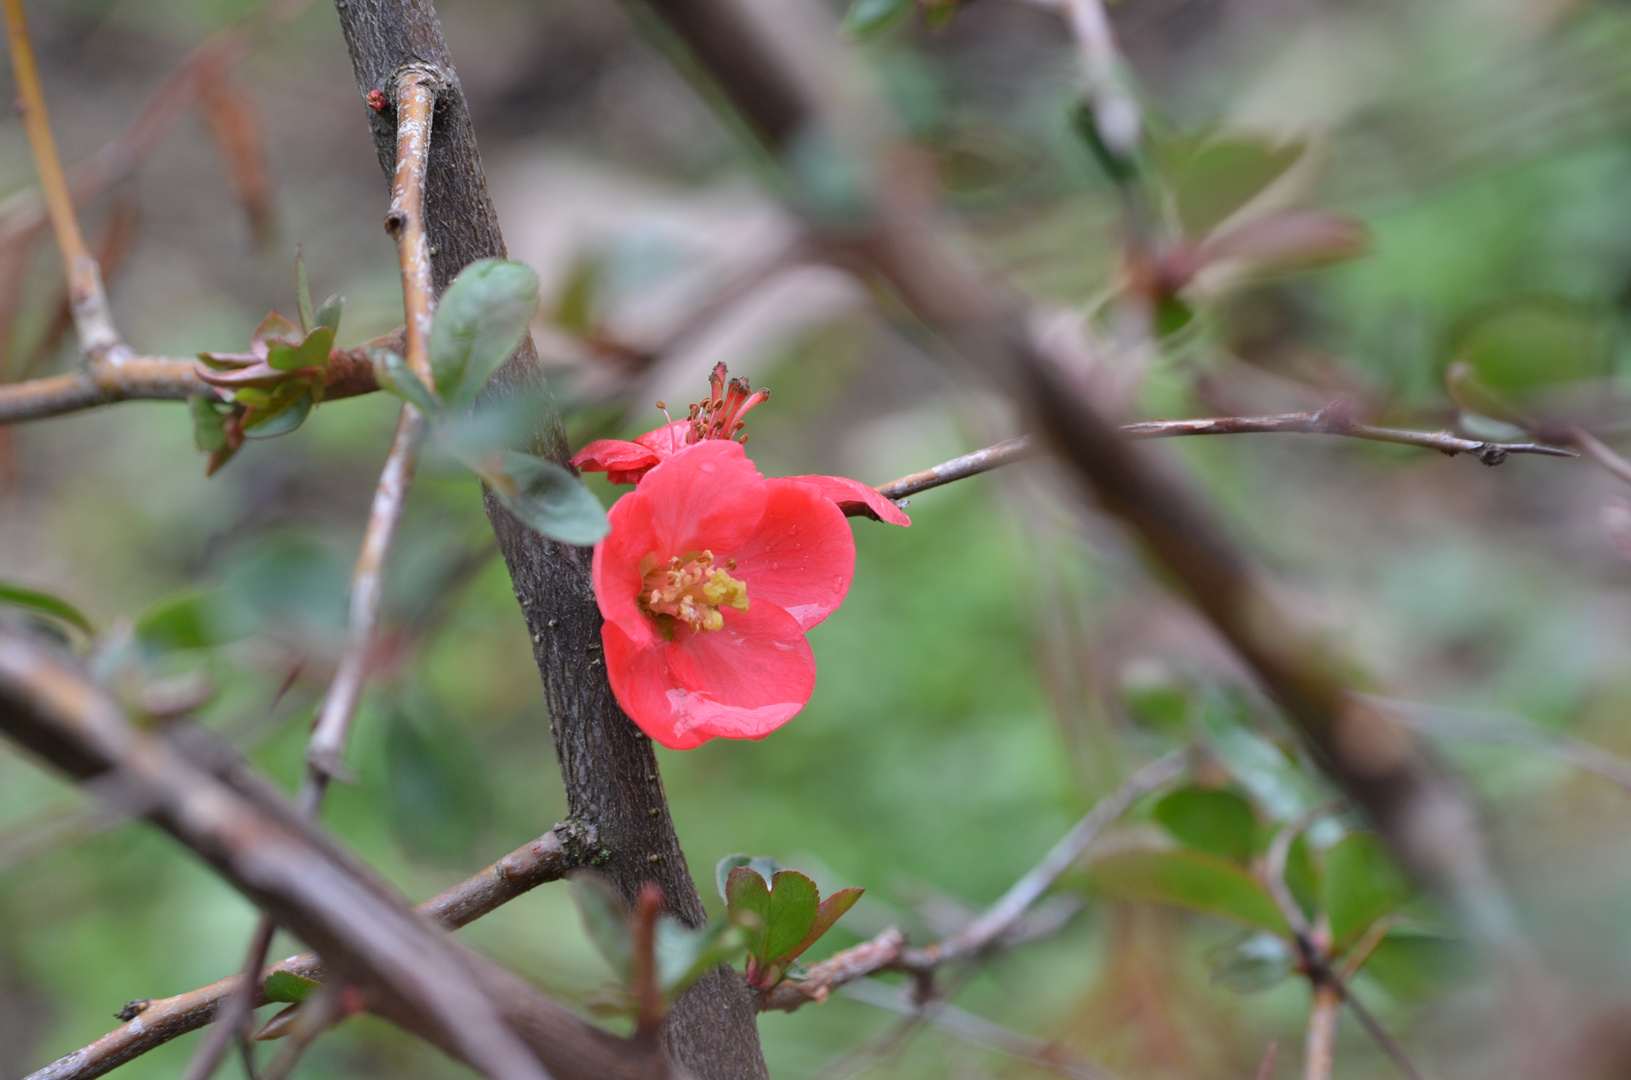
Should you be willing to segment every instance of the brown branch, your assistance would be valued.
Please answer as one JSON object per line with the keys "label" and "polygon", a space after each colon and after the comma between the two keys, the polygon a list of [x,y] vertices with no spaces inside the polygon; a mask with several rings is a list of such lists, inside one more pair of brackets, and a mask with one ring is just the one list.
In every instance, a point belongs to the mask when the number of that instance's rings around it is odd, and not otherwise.
{"label": "brown branch", "polygon": [[[571,817],[597,830],[604,857],[597,865],[631,906],[646,881],[660,885],[669,912],[689,927],[703,926],[707,916],[677,840],[651,743],[620,710],[607,682],[588,551],[549,541],[517,520],[488,493],[486,507],[512,580],[542,680],[554,744]],[[506,253],[459,80],[430,0],[338,0],[336,5],[361,95],[388,91],[399,69],[412,62],[432,64],[449,82],[439,101],[432,140],[425,213],[436,288],[444,288],[469,262]],[[760,1080],[767,1075],[758,1038],[752,994],[740,974],[721,967],[694,983],[664,1016],[663,1042],[672,1060],[705,1080]],[[488,387],[487,396],[537,401],[542,388],[537,357],[530,339],[525,339]],[[537,425],[526,448],[564,463],[570,454],[559,418],[549,407],[533,410]],[[382,169],[391,176],[395,165],[395,132],[389,110],[378,112],[358,106],[371,128]]]}
{"label": "brown branch", "polygon": [[50,125],[22,0],[3,0],[14,75],[23,109],[25,127],[52,225],[63,260],[74,319],[83,353],[93,363],[121,364],[133,357],[112,324],[98,263],[85,244]]}
{"label": "brown branch", "polygon": [[60,653],[20,634],[0,631],[0,732],[77,780],[87,781],[124,810],[136,810],[204,858],[234,887],[319,952],[331,978],[359,987],[368,1008],[498,1080],[542,1080],[544,1067],[561,1080],[647,1077],[655,1064],[649,1055],[591,1026],[492,962],[443,934],[405,904],[393,890],[286,801],[271,783],[230,760],[211,760],[207,770],[182,755],[176,742],[132,727],[116,703]]}
{"label": "brown branch", "polygon": [[0,733],[113,801],[122,811],[136,810],[204,858],[235,888],[318,951],[329,978],[359,987],[368,1009],[442,1048],[495,1080],[542,1080],[544,1068],[560,1080],[648,1080],[659,1063],[632,1045],[587,1023],[492,962],[437,930],[345,849],[296,810],[271,784],[232,760],[211,760],[208,769],[192,763],[171,740],[133,728],[115,702],[54,648],[0,629]]}
{"label": "brown branch", "polygon": [[1173,781],[1191,765],[1192,752],[1180,749],[1140,768],[1090,810],[1037,864],[960,933],[919,949],[908,948],[903,934],[895,927],[809,968],[804,979],[783,981],[762,997],[762,1010],[792,1011],[812,1001],[823,1001],[837,988],[862,977],[884,970],[904,970],[923,978],[942,965],[976,956],[1008,942],[1026,913],[1085,852],[1095,839],[1141,798]]}
{"label": "brown branch", "polygon": [[1304,1080],[1331,1080],[1334,1064],[1335,1040],[1343,995],[1333,985],[1316,983],[1313,990],[1313,1000],[1308,1025],[1305,1046]]}
{"label": "brown branch", "polygon": [[[199,363],[194,360],[145,356],[132,358],[117,366],[103,365],[70,374],[46,377],[13,384],[0,384],[0,425],[42,419],[129,400],[159,400],[180,401],[195,395],[217,396],[217,390],[198,378]],[[401,348],[401,329],[351,349],[336,349],[329,355],[329,380],[325,386],[325,402],[373,392],[379,388],[368,352],[372,347]]]}
{"label": "brown branch", "polygon": [[[91,1080],[176,1038],[210,1024],[239,981],[236,975],[173,997],[134,1002],[127,1006],[128,1022],[94,1042],[27,1076],[24,1080]],[[462,927],[538,886],[561,878],[579,863],[581,847],[570,828],[558,828],[521,847],[471,877],[417,906],[416,910],[450,930]],[[256,986],[255,1007],[269,1003],[261,989],[267,976],[280,971],[319,981],[324,977],[323,964],[315,952],[292,956],[264,969]]]}

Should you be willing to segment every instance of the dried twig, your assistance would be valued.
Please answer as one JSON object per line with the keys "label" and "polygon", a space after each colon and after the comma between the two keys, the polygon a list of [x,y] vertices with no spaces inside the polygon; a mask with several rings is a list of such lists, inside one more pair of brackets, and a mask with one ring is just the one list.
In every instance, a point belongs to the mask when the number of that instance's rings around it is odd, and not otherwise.
{"label": "dried twig", "polygon": [[90,363],[119,365],[133,357],[112,324],[99,266],[85,244],[51,129],[22,0],[4,0],[5,19],[15,79],[23,109],[25,126],[52,225],[63,260],[74,319],[82,350]]}
{"label": "dried twig", "polygon": [[1103,798],[1024,876],[962,931],[941,941],[919,949],[908,948],[903,933],[892,927],[871,939],[810,967],[802,980],[782,982],[762,998],[761,1009],[792,1011],[811,1001],[824,1001],[834,990],[857,979],[884,970],[905,970],[924,978],[941,965],[969,958],[1005,944],[1025,914],[1083,854],[1096,838],[1139,799],[1175,780],[1191,764],[1191,752],[1181,749],[1156,760],[1129,776],[1118,788]]}

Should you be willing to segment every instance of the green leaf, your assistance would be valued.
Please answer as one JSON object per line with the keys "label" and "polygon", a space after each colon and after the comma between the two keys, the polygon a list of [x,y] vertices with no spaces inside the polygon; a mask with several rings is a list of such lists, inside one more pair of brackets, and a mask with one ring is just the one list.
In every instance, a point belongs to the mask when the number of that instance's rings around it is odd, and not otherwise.
{"label": "green leaf", "polygon": [[1174,791],[1160,800],[1153,810],[1154,818],[1179,840],[1190,847],[1242,863],[1246,862],[1252,854],[1256,829],[1256,818],[1249,804],[1239,795],[1229,791],[1186,787]]}
{"label": "green leaf", "polygon": [[687,928],[671,917],[661,916],[656,924],[655,945],[659,988],[665,996],[672,997],[705,973],[720,964],[733,962],[745,949],[748,935],[738,926],[728,921],[718,922],[698,930]]}
{"label": "green leaf", "polygon": [[1464,941],[1421,930],[1396,927],[1373,950],[1360,970],[1379,984],[1394,998],[1405,1002],[1424,1001],[1441,992],[1445,984],[1463,980],[1473,974],[1477,965],[1477,952]]}
{"label": "green leaf", "polygon": [[135,636],[142,645],[153,652],[206,648],[222,643],[228,637],[218,632],[215,611],[218,596],[214,590],[194,588],[183,591],[155,602],[137,616],[134,626]]}
{"label": "green leaf", "polygon": [[500,458],[501,470],[497,475],[482,474],[507,508],[525,524],[546,536],[570,544],[589,545],[606,535],[610,527],[604,510],[595,495],[570,471],[554,462],[513,451],[504,451]]}
{"label": "green leaf", "polygon": [[1311,853],[1306,833],[1294,839],[1288,851],[1284,872],[1284,878],[1288,889],[1306,916],[1312,919],[1319,908],[1319,875]]}
{"label": "green leaf", "polygon": [[1122,679],[1120,689],[1122,705],[1133,720],[1160,731],[1177,733],[1183,731],[1191,714],[1192,691],[1162,666],[1149,665],[1131,668]]}
{"label": "green leaf", "polygon": [[378,380],[383,388],[418,408],[428,416],[435,416],[441,409],[434,394],[411,368],[403,357],[391,350],[375,347],[369,353]]}
{"label": "green leaf", "polygon": [[438,395],[456,409],[472,402],[493,373],[521,343],[538,303],[538,281],[532,270],[520,263],[485,258],[466,267],[444,293],[436,309],[429,346],[429,355]]}
{"label": "green leaf", "polygon": [[571,877],[570,888],[590,939],[612,967],[620,980],[627,982],[632,972],[632,946],[627,911],[621,898],[608,880],[593,872],[580,872]]}
{"label": "green leaf", "polygon": [[1088,882],[1100,892],[1121,898],[1173,905],[1285,936],[1290,931],[1267,891],[1241,867],[1222,858],[1196,851],[1179,850],[1168,852],[1131,852],[1102,859],[1088,871]]}
{"label": "green leaf", "polygon": [[270,345],[266,362],[273,368],[280,371],[292,371],[305,365],[303,354],[298,346],[285,341],[276,341]]}
{"label": "green leaf", "polygon": [[860,898],[865,889],[852,887],[840,890],[821,900],[810,930],[803,941],[781,959],[789,962],[801,955],[825,934]]}
{"label": "green leaf", "polygon": [[40,614],[47,615],[67,623],[82,631],[89,636],[95,636],[95,630],[90,620],[73,605],[49,593],[0,581],[0,604],[18,607]]}
{"label": "green leaf", "polygon": [[326,368],[334,345],[335,330],[327,325],[320,325],[310,332],[299,346],[298,353],[302,367]]}
{"label": "green leaf", "polygon": [[912,9],[914,0],[853,0],[843,20],[842,30],[854,40],[863,40],[878,35],[906,17]]}
{"label": "green leaf", "polygon": [[1086,102],[1080,102],[1072,110],[1070,116],[1072,126],[1079,135],[1096,162],[1113,182],[1119,185],[1126,185],[1136,179],[1143,165],[1142,156],[1132,157],[1110,147],[1103,139],[1093,110]]}
{"label": "green leaf", "polygon": [[786,964],[813,929],[819,903],[819,892],[814,882],[807,876],[792,870],[781,870],[774,875],[770,894],[769,912],[762,957],[769,963]]}
{"label": "green leaf", "polygon": [[728,875],[736,868],[746,866],[753,861],[751,856],[739,853],[724,857],[716,865],[716,885],[722,899],[728,900],[726,889]]}
{"label": "green leaf", "polygon": [[269,1001],[295,1004],[301,1002],[321,984],[317,981],[286,971],[275,971],[265,979],[264,992]]}
{"label": "green leaf", "polygon": [[[304,423],[312,408],[312,401],[307,387],[297,383],[287,401],[275,401],[265,410],[253,410],[244,423],[245,438],[261,439],[277,437],[294,431]],[[279,387],[279,396],[283,396],[284,388]]]}
{"label": "green leaf", "polygon": [[1540,294],[1509,299],[1467,315],[1452,335],[1452,356],[1469,362],[1481,384],[1500,397],[1521,398],[1571,382],[1608,375],[1612,352],[1611,326],[1604,312],[1555,295]]}
{"label": "green leaf", "polygon": [[1275,820],[1287,821],[1310,809],[1320,801],[1303,772],[1278,746],[1246,725],[1249,714],[1236,695],[1214,692],[1206,695],[1198,715],[1199,727],[1213,753],[1261,810]]}
{"label": "green leaf", "polygon": [[1375,921],[1396,909],[1411,894],[1408,882],[1394,864],[1379,837],[1369,833],[1352,833],[1341,840],[1326,853],[1321,894],[1322,906],[1330,922],[1333,954],[1339,954],[1356,942]]}
{"label": "green leaf", "polygon": [[766,879],[750,866],[737,866],[727,873],[725,894],[728,914],[731,920],[742,926],[747,935],[747,951],[762,963],[768,960],[765,950],[771,912],[771,894]]}
{"label": "green leaf", "polygon": [[1294,970],[1297,960],[1290,947],[1284,940],[1274,935],[1259,931],[1207,952],[1206,959],[1214,981],[1241,993],[1255,993],[1267,990],[1282,982]]}
{"label": "green leaf", "polygon": [[189,409],[193,420],[195,444],[200,451],[210,453],[224,448],[227,443],[222,405],[202,395],[194,395],[188,398]]}
{"label": "green leaf", "polygon": [[344,302],[344,297],[338,294],[333,294],[328,297],[315,313],[315,326],[328,328],[337,333],[343,312]]}
{"label": "green leaf", "polygon": [[295,268],[298,312],[302,331],[309,334],[316,324],[313,314],[311,298],[304,260],[302,247],[297,245]]}
{"label": "green leaf", "polygon": [[1172,172],[1173,195],[1181,225],[1187,236],[1200,238],[1253,199],[1302,157],[1306,147],[1300,142],[1277,143],[1254,135],[1233,134],[1208,138],[1184,154]]}

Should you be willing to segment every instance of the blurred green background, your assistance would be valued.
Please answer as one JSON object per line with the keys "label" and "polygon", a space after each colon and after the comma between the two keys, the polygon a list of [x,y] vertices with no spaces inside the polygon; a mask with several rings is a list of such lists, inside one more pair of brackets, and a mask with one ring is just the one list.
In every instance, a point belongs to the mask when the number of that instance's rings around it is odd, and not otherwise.
{"label": "blurred green background", "polygon": [[[1349,214],[1369,232],[1364,256],[1318,272],[1201,277],[1182,296],[1189,322],[1146,357],[1116,357],[1130,415],[1176,416],[1316,409],[1341,396],[1387,423],[1437,429],[1463,420],[1443,388],[1446,363],[1469,355],[1489,382],[1614,439],[1628,430],[1626,319],[1631,300],[1631,13],[1623,3],[1513,0],[1354,4],[1333,0],[1122,0],[1111,11],[1149,114],[1162,190],[1180,202],[1253,182],[1193,149],[1235,140],[1251,162],[1291,148],[1262,200]],[[733,851],[769,855],[831,887],[869,890],[811,959],[896,923],[926,942],[995,898],[1131,767],[1199,730],[1218,752],[1198,786],[1248,796],[1252,864],[1274,824],[1323,793],[1224,649],[1052,467],[1040,462],[915,497],[909,531],[856,520],[858,565],[849,601],[811,636],[821,677],[805,712],[766,740],[660,754],[679,833],[711,912],[713,863]],[[776,392],[752,417],[750,451],[768,476],[831,471],[876,484],[1013,433],[1000,399],[940,367],[837,272],[804,266],[759,273],[792,233],[748,157],[616,3],[451,0],[440,7],[512,251],[545,281],[538,339],[576,440],[655,426],[654,400],[692,401],[716,358]],[[1441,742],[1477,794],[1527,927],[1594,1033],[1557,1075],[1622,1076],[1631,1058],[1631,859],[1627,792],[1559,760],[1557,734],[1631,754],[1631,574],[1611,524],[1622,486],[1584,462],[1515,457],[1498,468],[1396,447],[1284,434],[1166,443],[1303,615],[1345,646],[1389,694],[1449,709],[1438,726],[1510,738]],[[345,587],[397,402],[380,395],[322,405],[296,434],[252,445],[208,480],[183,407],[143,402],[0,431],[0,580],[58,592],[116,640],[144,612],[197,588],[249,635],[217,648],[161,651],[148,678],[208,678],[217,692],[198,715],[291,789],[343,626]],[[547,829],[566,813],[526,634],[468,473],[431,457],[416,481],[388,579],[386,665],[364,703],[351,752],[357,781],[331,793],[324,822],[413,899],[435,893]],[[394,250],[379,225],[386,197],[332,9],[317,3],[258,48],[232,75],[271,189],[270,227],[257,243],[207,125],[188,115],[129,180],[85,212],[92,238],[133,214],[135,238],[108,279],[120,328],[147,353],[241,349],[267,309],[293,314],[292,249],[301,242],[316,294],[347,296],[342,345],[383,332],[401,320]],[[126,1000],[172,995],[230,973],[256,912],[185,853],[145,826],[101,821],[80,796],[29,760],[0,748],[0,1076],[17,1078],[105,1032]],[[982,254],[1040,298],[1108,324],[1119,234],[1118,195],[1069,125],[1078,69],[1057,18],[1018,0],[979,0],[938,31],[911,17],[860,44],[866,78],[919,148]],[[1249,1076],[1271,1039],[1292,1076],[1307,1014],[1306,982],[1235,977],[1242,921],[1151,899],[1114,875],[1085,873],[1065,883],[1086,905],[1056,936],[984,962],[958,990],[957,1005],[1015,1030],[1068,1045],[1129,1077]],[[236,0],[55,0],[29,7],[63,155],[75,162],[111,138],[192,46],[249,9]],[[773,1076],[1033,1076],[1038,1069],[935,1029],[875,1053],[895,1015],[839,996],[760,1023]],[[1508,1076],[1489,979],[1401,946],[1357,987],[1436,1076]],[[582,1003],[609,980],[562,886],[544,886],[465,930],[467,938],[565,1000]],[[429,1077],[462,1069],[380,1023],[358,1019],[314,1047],[303,1075]],[[58,274],[48,242],[21,262],[2,371],[9,380],[76,362],[51,333]],[[1101,851],[1207,849],[1146,800]],[[0,118],[0,193],[33,183],[20,122]],[[1377,1048],[1345,1023],[1336,1075],[1391,1076]],[[176,1074],[196,1035],[123,1067],[130,1080]],[[734,298],[719,322],[669,341],[688,310],[723,288]],[[583,333],[667,347],[655,366],[631,364]],[[1400,925],[1456,937],[1443,915],[1418,898],[1399,910]],[[573,280],[594,282],[587,320],[563,314]],[[1310,835],[1317,867],[1343,830]]]}

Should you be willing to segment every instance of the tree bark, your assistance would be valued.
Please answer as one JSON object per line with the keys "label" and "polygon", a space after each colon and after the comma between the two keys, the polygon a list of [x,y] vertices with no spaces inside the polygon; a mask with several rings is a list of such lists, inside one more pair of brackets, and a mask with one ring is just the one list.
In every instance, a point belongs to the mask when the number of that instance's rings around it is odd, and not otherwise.
{"label": "tree bark", "polygon": [[[590,550],[549,541],[518,522],[488,492],[486,506],[529,631],[551,718],[551,730],[571,813],[583,839],[601,849],[597,864],[631,905],[642,883],[655,880],[662,888],[670,911],[687,925],[701,926],[707,918],[676,836],[650,740],[620,711],[607,680],[600,638],[601,619],[590,582]],[[435,286],[439,293],[465,265],[480,258],[506,255],[462,90],[429,0],[335,0],[360,90],[390,93],[394,71],[408,61],[437,66],[449,83],[435,115],[426,201]],[[743,978],[722,967],[695,984],[674,1006],[665,1023],[664,1040],[672,1059],[702,1080],[763,1080],[767,1075],[757,1034],[755,1003]],[[541,394],[537,357],[529,337],[495,378],[491,392],[504,395]],[[564,427],[549,403],[535,420],[534,449],[563,464],[568,456]],[[378,112],[363,107],[387,179],[395,165],[393,106]]]}

